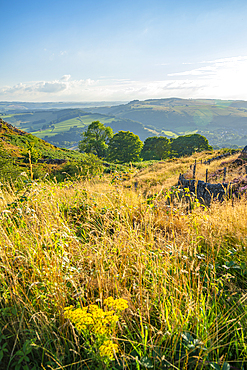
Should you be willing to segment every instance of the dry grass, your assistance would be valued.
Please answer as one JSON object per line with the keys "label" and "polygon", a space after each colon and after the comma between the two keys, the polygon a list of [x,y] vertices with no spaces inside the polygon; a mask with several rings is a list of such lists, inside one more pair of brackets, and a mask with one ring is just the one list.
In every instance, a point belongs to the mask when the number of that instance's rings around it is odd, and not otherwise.
{"label": "dry grass", "polygon": [[[126,187],[134,188],[134,183],[138,182],[138,188],[146,195],[150,195],[159,192],[163,189],[169,189],[173,186],[177,185],[179,174],[184,174],[186,178],[193,179],[193,166],[196,160],[197,163],[196,172],[196,180],[206,181],[206,168],[208,171],[209,176],[218,170],[223,169],[224,165],[228,168],[231,162],[238,158],[239,153],[237,153],[228,158],[214,161],[209,164],[203,164],[204,161],[216,156],[221,153],[214,152],[214,155],[210,152],[202,152],[200,153],[196,153],[189,157],[179,158],[175,158],[165,161],[158,162],[147,168],[134,172],[129,180],[124,183]],[[226,181],[231,181],[235,178],[240,176],[239,168],[229,168],[227,171]],[[223,182],[223,173],[221,175],[215,178],[209,178],[211,183]],[[241,169],[241,174],[244,175],[244,169]]]}
{"label": "dry grass", "polygon": [[[184,369],[207,368],[211,361],[221,365],[226,361],[232,362],[235,367],[246,359],[247,353],[245,329],[247,325],[246,315],[247,237],[247,204],[245,200],[215,204],[208,210],[196,205],[191,213],[186,213],[182,205],[174,207],[166,205],[168,194],[161,191],[153,200],[146,200],[147,187],[134,191],[119,184],[111,184],[109,177],[98,181],[77,182],[64,184],[35,183],[26,191],[25,196],[3,191],[0,206],[0,257],[1,301],[0,316],[2,333],[8,337],[7,351],[2,360],[11,369],[16,358],[16,350],[22,350],[26,340],[32,340],[34,344],[28,356],[34,368],[66,368],[70,364],[70,369],[105,368],[105,362],[94,364],[83,346],[83,341],[65,319],[63,314],[65,306],[94,303],[102,304],[103,299],[110,296],[128,299],[129,307],[119,325],[118,341],[128,364],[119,368],[138,368],[146,356],[156,369],[164,368],[164,356],[175,368]],[[145,184],[149,178],[155,177],[160,186],[168,187],[188,165],[188,160],[156,164],[149,173],[145,170],[138,174],[139,183]],[[191,334],[199,343],[189,348],[184,338]],[[139,360],[131,362],[133,348]],[[159,189],[156,183],[153,189]],[[23,366],[29,362],[23,360]],[[160,354],[155,357],[154,351]]]}

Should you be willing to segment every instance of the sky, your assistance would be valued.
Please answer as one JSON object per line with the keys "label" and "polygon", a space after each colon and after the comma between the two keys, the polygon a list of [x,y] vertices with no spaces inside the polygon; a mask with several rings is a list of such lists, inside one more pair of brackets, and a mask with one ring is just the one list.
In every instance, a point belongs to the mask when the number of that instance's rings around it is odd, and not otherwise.
{"label": "sky", "polygon": [[247,99],[247,0],[241,0],[88,0],[0,0],[1,27],[0,46],[0,101],[76,101],[80,102],[99,101],[124,101],[174,97],[185,98]]}

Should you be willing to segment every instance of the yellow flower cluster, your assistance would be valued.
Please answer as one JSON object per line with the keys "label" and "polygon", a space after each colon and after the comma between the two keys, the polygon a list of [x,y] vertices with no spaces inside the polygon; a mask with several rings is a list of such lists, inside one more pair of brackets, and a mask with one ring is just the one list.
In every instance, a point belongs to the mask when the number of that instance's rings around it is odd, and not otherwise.
{"label": "yellow flower cluster", "polygon": [[118,348],[117,344],[115,344],[109,339],[113,333],[117,322],[119,318],[118,313],[129,307],[126,300],[122,299],[113,299],[113,297],[110,297],[104,300],[105,305],[109,309],[105,311],[96,305],[92,304],[86,307],[78,308],[76,309],[72,306],[65,308],[65,318],[68,318],[74,325],[78,332],[82,333],[86,337],[93,334],[97,342],[101,344],[99,348],[101,358],[102,357],[106,357],[109,359],[113,360],[113,355],[117,352]]}
{"label": "yellow flower cluster", "polygon": [[89,305],[88,307],[84,307],[75,309],[73,307],[69,307],[65,308],[65,317],[69,319],[75,326],[78,331],[82,333],[88,331],[92,332],[97,335],[110,334],[113,328],[118,320],[118,316],[116,315],[114,310],[108,311],[104,311],[96,305]]}
{"label": "yellow flower cluster", "polygon": [[108,298],[104,300],[104,304],[109,307],[115,310],[120,312],[128,308],[128,303],[125,299],[119,298],[121,299],[115,299],[114,301],[113,297],[108,297]]}
{"label": "yellow flower cluster", "polygon": [[115,359],[114,358],[113,354],[118,352],[118,345],[113,343],[111,340],[106,340],[103,345],[101,345],[99,349],[101,358],[102,357],[106,357],[110,359],[111,360]]}

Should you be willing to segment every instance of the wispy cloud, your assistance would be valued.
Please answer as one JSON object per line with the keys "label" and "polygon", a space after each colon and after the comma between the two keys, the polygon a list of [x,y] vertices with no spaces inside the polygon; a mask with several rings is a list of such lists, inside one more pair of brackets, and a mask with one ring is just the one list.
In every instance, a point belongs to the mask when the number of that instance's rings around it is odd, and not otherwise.
{"label": "wispy cloud", "polygon": [[71,75],[65,75],[61,77],[60,80],[63,81],[68,81],[71,77]]}
{"label": "wispy cloud", "polygon": [[126,100],[156,98],[163,98],[173,96],[184,98],[207,98],[230,99],[243,99],[247,100],[247,93],[246,89],[247,81],[247,56],[241,56],[232,58],[225,58],[201,62],[205,65],[193,69],[169,73],[166,79],[152,81],[134,80],[108,77],[106,76],[97,80],[89,78],[81,80],[73,79],[68,73],[57,80],[47,81],[36,81],[25,83],[21,83],[14,86],[7,86],[0,88],[0,99],[4,100],[37,101],[77,100],[85,101],[114,100]]}
{"label": "wispy cloud", "polygon": [[[168,75],[169,77],[180,76],[201,76],[212,77],[212,76],[216,77],[221,74],[228,72],[230,76],[233,73],[237,70],[241,70],[241,73],[246,69],[247,65],[247,56],[239,56],[237,57],[225,58],[208,61],[203,61],[199,64],[205,64],[205,66],[181,72],[169,73]],[[190,64],[188,63],[182,63],[185,64]]]}
{"label": "wispy cloud", "polygon": [[202,67],[186,71],[175,73],[169,73],[168,75],[169,77],[180,76],[200,76],[207,75],[207,76],[215,74],[216,70],[216,67],[210,66],[206,66],[208,67]]}

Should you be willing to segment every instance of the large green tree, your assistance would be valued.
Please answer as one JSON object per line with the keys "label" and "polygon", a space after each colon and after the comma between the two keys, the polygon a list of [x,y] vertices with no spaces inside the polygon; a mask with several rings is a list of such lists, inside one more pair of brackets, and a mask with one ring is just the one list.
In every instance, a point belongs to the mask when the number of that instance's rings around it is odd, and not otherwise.
{"label": "large green tree", "polygon": [[98,121],[93,121],[88,127],[86,131],[82,133],[82,139],[79,143],[79,148],[80,152],[91,153],[96,155],[100,158],[102,158],[106,157],[107,153],[108,145],[110,140],[113,136],[113,131],[109,126],[105,126],[105,125]]}
{"label": "large green tree", "polygon": [[171,146],[172,154],[177,157],[188,155],[192,155],[195,152],[199,152],[205,150],[212,150],[212,148],[209,144],[207,139],[203,136],[198,134],[192,134],[190,135],[180,136],[175,139],[171,139]]}
{"label": "large green tree", "polygon": [[109,142],[108,155],[109,160],[114,161],[121,163],[133,161],[140,161],[140,154],[143,144],[139,137],[133,133],[129,131],[120,131],[115,134]]}
{"label": "large green tree", "polygon": [[161,137],[153,136],[155,137],[151,137],[147,138],[144,142],[144,145],[141,153],[141,157],[145,160],[156,160],[163,159],[167,158],[170,154],[171,147],[169,139],[165,137]]}

